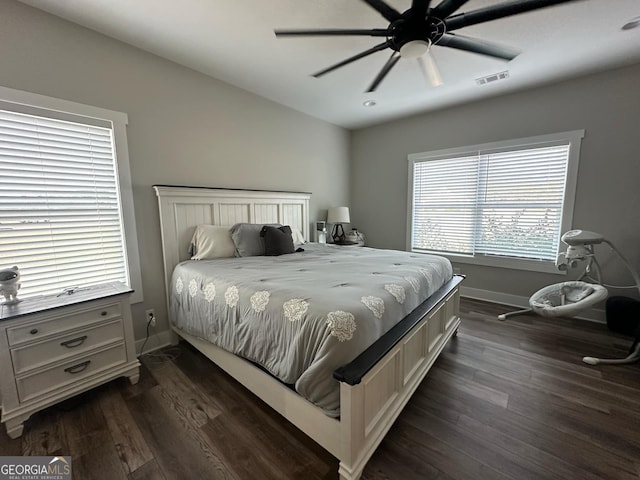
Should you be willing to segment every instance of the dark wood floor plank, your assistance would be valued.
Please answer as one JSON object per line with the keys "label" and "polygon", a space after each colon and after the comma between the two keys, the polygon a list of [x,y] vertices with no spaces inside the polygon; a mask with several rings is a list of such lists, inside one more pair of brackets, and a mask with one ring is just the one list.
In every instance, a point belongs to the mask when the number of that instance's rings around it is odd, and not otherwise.
{"label": "dark wood floor plank", "polygon": [[[504,376],[508,376],[515,375],[519,377],[525,376],[530,377],[535,367],[528,362],[507,361],[501,356],[497,355],[484,345],[480,350],[474,341],[463,334],[459,334],[459,338],[451,344],[451,348],[448,348],[443,351],[443,356],[452,358],[455,362],[475,368],[486,370],[495,373],[500,373]],[[482,360],[480,363],[478,359]]]}
{"label": "dark wood floor plank", "polygon": [[[501,378],[502,384],[490,383],[491,387],[509,392],[510,398],[509,405],[519,401],[527,402],[535,413],[548,412],[540,417],[541,421],[528,426],[524,418],[517,418],[504,426],[504,431],[516,433],[520,430],[525,431],[530,428],[531,434],[528,440],[535,445],[538,440],[546,438],[542,434],[547,423],[561,429],[572,423],[571,416],[568,420],[565,415],[573,415],[577,425],[588,425],[594,416],[593,412],[585,412],[583,408],[564,401],[560,398],[549,398],[545,392],[537,392],[526,387],[526,379],[521,379],[525,387],[520,391],[511,388],[514,384]],[[593,443],[581,443],[575,440],[575,431],[570,430],[569,433],[562,433],[554,428],[539,448],[552,445],[551,454],[575,450],[571,460],[581,466],[585,456],[599,463],[607,464],[607,460],[600,462],[599,458],[602,453],[602,445],[594,447]],[[620,434],[620,430],[628,434],[626,443],[621,439],[614,442],[625,451],[630,451],[628,458],[633,459],[637,452],[629,446],[630,435],[637,437],[637,429],[633,431],[621,425],[614,426],[610,415],[598,412],[598,416],[604,417],[601,421],[602,429],[595,431],[591,428],[584,434],[588,442],[590,436],[605,439],[610,438],[614,439]],[[472,410],[466,409],[458,401],[466,395],[462,392],[454,392],[454,388],[446,392],[445,400],[452,402],[451,411],[472,416],[474,419],[483,418],[483,412],[478,407],[482,405],[473,398],[468,401],[475,406]],[[600,475],[595,478],[627,478],[629,466],[624,460],[619,458],[615,451],[610,451],[614,465],[605,471],[606,475]],[[484,414],[485,418],[503,420],[511,415],[498,410]],[[425,383],[430,390],[431,399],[438,395],[438,384],[429,379]],[[446,367],[447,354],[436,363],[436,367]],[[552,418],[547,418],[549,409],[558,413]],[[617,435],[606,432],[607,428],[618,431]],[[440,416],[445,408],[438,408],[437,412]],[[623,392],[632,393],[632,389],[622,389]],[[424,397],[420,396],[415,401],[421,402]],[[615,398],[610,398],[613,406],[616,402]],[[455,356],[451,355],[450,360],[455,362]],[[622,474],[618,471],[622,464]],[[581,476],[587,478],[587,472]],[[554,443],[553,439],[562,440]],[[566,378],[574,378],[571,374]],[[458,338],[465,338],[462,334]],[[619,444],[626,444],[626,448]]]}
{"label": "dark wood floor plank", "polygon": [[153,456],[149,449],[126,404],[116,386],[112,384],[106,387],[104,392],[99,399],[101,409],[104,416],[114,444],[126,473],[132,473],[142,466],[153,460]]}
{"label": "dark wood floor plank", "polygon": [[483,479],[502,480],[513,479],[501,472],[503,465],[490,466],[484,461],[480,461],[468,455],[441,438],[433,432],[427,432],[418,428],[410,419],[399,418],[392,439],[385,438],[384,442],[390,441],[408,445],[416,451],[416,457],[422,459],[421,461],[441,471],[446,472],[454,478],[461,480],[472,480]]}
{"label": "dark wood floor plank", "polygon": [[128,399],[145,392],[158,384],[154,377],[144,363],[141,363],[140,370],[140,376],[139,381],[135,384],[131,384],[128,378],[120,378],[115,381],[118,385],[119,390],[123,399],[128,400]]}
{"label": "dark wood floor plank", "polygon": [[33,456],[41,456],[56,455],[61,456],[68,455],[69,448],[67,446],[61,414],[53,408],[45,412],[41,412],[33,416],[29,422],[29,428],[26,428],[22,437],[22,455]]}
{"label": "dark wood floor plank", "polygon": [[[539,381],[511,379],[507,381],[503,378],[481,372],[476,377],[481,384],[509,393],[509,410],[540,420],[536,428],[541,429],[544,424],[556,425],[557,429],[569,434],[564,440],[570,442],[574,437],[582,440],[581,451],[588,451],[587,447],[597,445],[597,450],[608,449],[615,457],[616,451],[627,452],[632,459],[639,452],[636,447],[638,437],[637,429],[629,428],[628,422],[639,417],[633,413],[624,409],[624,413],[628,418],[621,422],[617,421],[610,412],[621,399],[616,395],[608,397],[608,401],[604,400],[598,401],[590,399],[587,395],[582,396],[574,394],[570,383],[571,376],[567,377],[567,388],[563,390],[553,382],[547,385]],[[603,443],[598,439],[606,439]],[[634,392],[630,388],[629,393]]]}
{"label": "dark wood floor plank", "polygon": [[536,385],[543,386],[548,389],[559,393],[565,389],[571,389],[574,395],[581,398],[595,399],[609,405],[615,405],[626,410],[640,413],[640,389],[618,384],[602,379],[593,379],[589,381],[578,378],[560,378],[557,376],[535,371],[532,373],[531,382]]}
{"label": "dark wood floor plank", "polygon": [[108,441],[105,436],[103,448],[96,449],[81,456],[72,455],[72,462],[73,478],[81,479],[104,480],[126,480],[127,476],[119,460],[118,455],[113,444]]}
{"label": "dark wood floor plank", "polygon": [[239,479],[252,478],[258,471],[263,480],[276,480],[283,477],[278,464],[270,462],[268,457],[263,454],[265,445],[257,441],[252,435],[250,430],[239,426],[237,422],[223,416],[221,416],[209,422],[203,427],[203,431],[217,447],[221,459]]}
{"label": "dark wood floor plank", "polygon": [[184,422],[191,423],[194,428],[198,428],[204,425],[211,419],[213,419],[219,415],[220,411],[210,399],[205,396],[197,385],[190,381],[182,371],[172,361],[165,361],[161,363],[149,364],[148,366],[158,384],[164,387],[158,391],[162,392],[162,397],[168,407],[179,413]]}
{"label": "dark wood floor plank", "polygon": [[17,456],[22,455],[22,441],[20,438],[16,439],[11,439],[7,434],[4,425],[0,425],[0,456]]}
{"label": "dark wood floor plank", "polygon": [[497,344],[479,337],[474,336],[473,341],[487,346],[484,355],[490,359],[494,358],[501,359],[506,362],[512,362],[530,366],[534,371],[537,370],[545,372],[556,371],[559,376],[574,375],[583,376],[587,378],[601,378],[602,375],[600,371],[581,362],[581,356],[574,355],[569,359],[559,359],[552,356],[544,355],[518,347],[511,347],[507,345]]}
{"label": "dark wood floor plank", "polygon": [[100,480],[111,480],[126,479],[127,476],[120,461],[116,448],[99,405],[99,397],[105,392],[105,385],[75,398],[75,407],[69,411],[65,411],[62,417],[66,437],[69,448],[69,453],[72,457],[72,466],[74,478],[88,478]]}
{"label": "dark wood floor plank", "polygon": [[[632,428],[624,422],[617,421],[614,416],[600,412],[588,411],[556,401],[552,402],[539,399],[536,404],[530,400],[531,397],[514,394],[511,398],[509,410],[529,418],[536,419],[538,423],[553,425],[556,430],[565,434],[566,440],[573,448],[575,444],[584,452],[594,447],[615,459],[621,455],[630,460],[640,458],[640,447],[637,429]],[[538,406],[544,404],[544,409]]]}
{"label": "dark wood floor plank", "polygon": [[65,433],[69,447],[73,454],[79,456],[84,455],[99,445],[104,435],[109,433],[97,399],[96,391],[81,395],[77,398],[72,409],[65,411],[62,417]]}
{"label": "dark wood floor plank", "polygon": [[[497,364],[508,365],[513,369],[522,368],[527,368],[534,372],[539,372],[564,378],[569,375],[584,379],[584,381],[595,378],[601,379],[603,376],[600,370],[586,365],[576,357],[574,362],[570,363],[564,362],[555,362],[548,357],[533,354],[525,353],[516,349],[503,348],[502,346],[493,344],[485,344],[485,348],[482,355],[483,363],[486,361],[489,365]],[[475,338],[470,341],[480,343]]]}
{"label": "dark wood floor plank", "polygon": [[404,442],[387,442],[380,452],[367,466],[362,478],[364,480],[392,480],[400,478],[404,480],[443,480],[443,474],[432,465],[424,461],[421,452],[416,450],[411,443],[405,443]]}
{"label": "dark wood floor plank", "polygon": [[128,476],[128,480],[166,480],[166,478],[155,460],[151,460],[133,472]]}
{"label": "dark wood floor plank", "polygon": [[[446,421],[434,414],[427,408],[421,408],[412,404],[403,421],[409,421],[423,430],[428,430],[429,432],[454,448],[479,461],[491,465],[500,465],[500,471],[514,479],[529,478],[543,478],[551,480],[565,480],[566,478],[543,465],[539,462],[534,462],[529,456],[522,454],[528,450],[534,450],[531,446],[506,438],[500,433],[480,423],[473,425],[463,421],[465,417],[461,416],[455,424]],[[504,448],[507,443],[510,448]]]}
{"label": "dark wood floor plank", "polygon": [[[181,356],[176,360],[187,376],[205,392],[219,407],[225,420],[222,424],[230,422],[238,428],[249,431],[256,440],[254,449],[265,457],[272,458],[272,463],[277,464],[282,472],[288,472],[294,479],[299,472],[301,478],[316,478],[324,472],[338,471],[335,459],[295,427],[287,422],[283,422],[282,417],[221,370],[213,371],[210,362],[199,353],[185,347]],[[213,437],[213,428],[218,422],[212,421],[206,430]]]}
{"label": "dark wood floor plank", "polygon": [[189,429],[189,425],[185,425],[178,413],[167,408],[162,399],[161,386],[159,385],[147,391],[130,399],[128,405],[145,439],[157,462],[167,480],[191,478],[232,479],[236,478],[224,465],[209,444],[205,435],[200,435],[198,430]]}
{"label": "dark wood floor plank", "polygon": [[502,390],[478,383],[470,379],[465,378],[458,372],[454,373],[446,371],[444,368],[439,368],[430,373],[436,380],[445,378],[455,376],[458,389],[474,396],[479,400],[491,403],[503,408],[507,407],[509,399],[508,393]]}
{"label": "dark wood floor plank", "polygon": [[[621,336],[610,334],[602,324],[591,328],[589,323],[584,321],[578,326],[570,320],[562,319],[547,319],[533,315],[513,317],[504,322],[498,321],[496,313],[488,314],[486,309],[483,313],[473,312],[468,312],[468,319],[476,321],[474,336],[502,345],[528,351],[535,354],[552,357],[558,360],[571,360],[588,354],[593,355],[611,353],[611,348],[621,342]],[[508,326],[500,329],[500,324]],[[575,352],[583,352],[577,356]]]}
{"label": "dark wood floor plank", "polygon": [[[535,440],[537,432],[552,428],[552,434],[566,442],[570,442],[578,432],[570,428],[571,421],[563,421],[563,417],[574,415],[578,418],[593,418],[597,415],[590,411],[585,417],[584,409],[560,400],[547,398],[545,393],[529,391],[520,394],[514,390],[510,393],[509,406],[505,409],[497,408],[492,404],[478,402],[476,398],[458,389],[455,383],[445,385],[436,382],[432,382],[427,385],[428,392],[415,399],[415,404],[433,409],[440,414],[448,409],[456,414],[458,419],[464,416],[471,417],[487,424],[500,423],[506,432],[512,432],[514,436],[519,434],[530,435],[530,440]],[[609,420],[609,415],[600,414],[602,418]],[[590,423],[584,419],[582,423],[587,425]],[[543,438],[543,434],[538,437]]]}
{"label": "dark wood floor plank", "polygon": [[[511,429],[507,431],[504,427],[506,422],[498,422],[494,423],[490,420],[485,423],[473,418],[462,414],[459,421],[460,427],[465,428],[486,439],[493,445],[517,455],[522,459],[536,464],[546,471],[542,478],[563,480],[569,478],[578,477],[582,480],[602,480],[603,474],[610,475],[612,471],[611,465],[602,465],[600,470],[596,468],[582,468],[589,462],[585,462],[585,458],[593,458],[594,453],[599,457],[599,453],[587,448],[580,448],[568,452],[566,447],[567,435],[560,435],[551,428],[538,424],[534,435],[544,440],[543,442],[536,438],[518,433],[516,438]],[[634,478],[629,476],[629,463],[621,459],[614,469],[621,475],[614,478]],[[565,461],[566,457],[571,457],[571,463]]]}

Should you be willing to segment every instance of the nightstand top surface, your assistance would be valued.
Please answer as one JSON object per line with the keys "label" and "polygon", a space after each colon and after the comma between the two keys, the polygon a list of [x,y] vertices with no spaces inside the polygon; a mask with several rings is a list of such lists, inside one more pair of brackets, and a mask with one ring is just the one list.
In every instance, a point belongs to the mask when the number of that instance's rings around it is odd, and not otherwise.
{"label": "nightstand top surface", "polygon": [[54,309],[120,295],[131,293],[134,291],[120,282],[111,282],[94,286],[84,288],[80,287],[72,294],[64,293],[38,296],[25,299],[16,304],[8,305],[0,305],[0,321],[16,319],[23,316]]}

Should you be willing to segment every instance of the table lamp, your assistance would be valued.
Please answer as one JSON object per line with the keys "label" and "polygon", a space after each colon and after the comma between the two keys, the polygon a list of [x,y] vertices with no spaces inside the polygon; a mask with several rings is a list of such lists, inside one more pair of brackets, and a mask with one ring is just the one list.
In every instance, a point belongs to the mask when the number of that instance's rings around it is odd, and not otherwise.
{"label": "table lamp", "polygon": [[345,243],[345,232],[342,224],[350,222],[349,208],[341,206],[342,207],[332,207],[328,209],[327,222],[333,224],[332,235],[333,241],[338,244]]}

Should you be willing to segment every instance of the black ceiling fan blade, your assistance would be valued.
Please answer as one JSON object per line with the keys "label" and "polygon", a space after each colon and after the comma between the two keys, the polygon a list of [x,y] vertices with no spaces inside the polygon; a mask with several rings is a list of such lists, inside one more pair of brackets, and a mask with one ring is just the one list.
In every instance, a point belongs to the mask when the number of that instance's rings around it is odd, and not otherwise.
{"label": "black ceiling fan blade", "polygon": [[421,19],[425,18],[430,5],[430,0],[412,0],[411,9],[412,14],[416,17]]}
{"label": "black ceiling fan blade", "polygon": [[394,51],[379,73],[374,80],[370,86],[367,90],[367,94],[368,93],[374,92],[382,81],[393,67],[394,67],[401,57],[399,52]]}
{"label": "black ceiling fan blade", "polygon": [[451,31],[468,26],[498,19],[560,4],[580,0],[512,0],[501,4],[475,10],[450,17],[445,20],[447,31]]}
{"label": "black ceiling fan blade", "polygon": [[431,15],[437,17],[435,18],[444,19],[449,16],[460,8],[469,1],[467,0],[444,0],[439,4],[432,10]]}
{"label": "black ceiling fan blade", "polygon": [[392,7],[382,0],[362,0],[376,10],[385,18],[390,22],[393,22],[401,17],[401,13]]}
{"label": "black ceiling fan blade", "polygon": [[376,52],[383,50],[388,48],[388,42],[383,42],[385,43],[380,44],[360,53],[331,66],[312,75],[312,76],[317,78],[341,67],[365,57]]}
{"label": "black ceiling fan blade", "polygon": [[475,53],[506,60],[511,60],[517,56],[520,52],[514,49],[507,47],[482,40],[460,35],[448,34],[444,34],[436,45],[443,46]]}
{"label": "black ceiling fan blade", "polygon": [[291,36],[295,37],[304,36],[362,36],[385,37],[389,36],[390,32],[386,29],[320,29],[316,30],[274,30],[276,37],[282,37]]}

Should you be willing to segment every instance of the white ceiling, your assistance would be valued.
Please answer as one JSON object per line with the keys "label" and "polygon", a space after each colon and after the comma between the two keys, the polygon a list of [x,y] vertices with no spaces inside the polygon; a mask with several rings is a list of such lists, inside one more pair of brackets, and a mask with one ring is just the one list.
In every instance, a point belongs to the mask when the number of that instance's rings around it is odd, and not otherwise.
{"label": "white ceiling", "polygon": [[[363,93],[389,57],[390,49],[376,53],[317,79],[311,74],[380,43],[382,39],[373,37],[289,38],[276,39],[273,29],[362,28],[386,28],[388,22],[363,1],[346,0],[20,0],[25,3],[313,116],[347,128],[357,128],[390,119],[599,70],[640,61],[640,29],[620,30],[624,24],[640,15],[640,0],[582,0],[460,29],[458,33],[514,47],[522,52],[516,59],[506,62],[443,47],[434,47],[433,53],[446,84],[438,88],[427,85],[415,60],[401,59],[374,94]],[[475,84],[476,77],[509,70],[509,79],[482,86]],[[458,13],[499,3],[503,0],[470,0]],[[410,6],[410,0],[388,0],[388,4],[402,12]],[[372,109],[362,106],[368,98],[378,103]]]}

